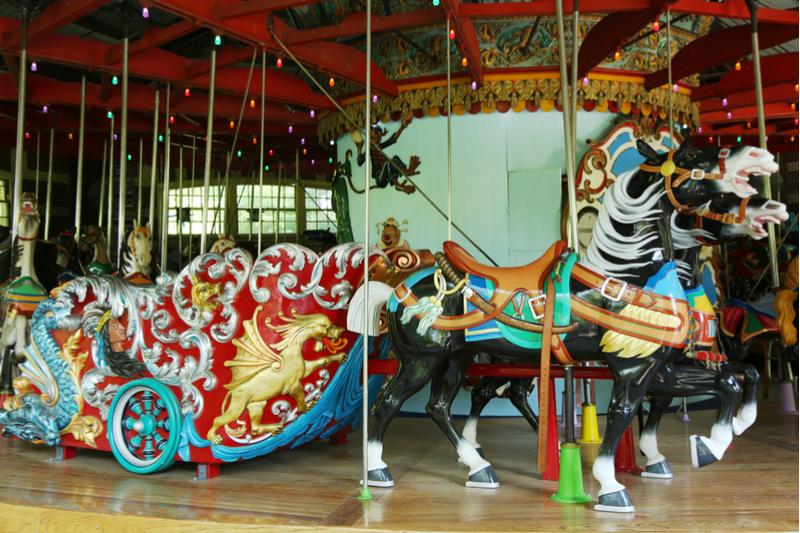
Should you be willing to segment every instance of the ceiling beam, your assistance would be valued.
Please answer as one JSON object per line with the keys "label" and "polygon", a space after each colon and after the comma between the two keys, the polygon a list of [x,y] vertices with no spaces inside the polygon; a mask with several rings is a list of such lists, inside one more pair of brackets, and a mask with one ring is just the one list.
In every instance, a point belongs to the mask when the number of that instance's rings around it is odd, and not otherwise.
{"label": "ceiling beam", "polygon": [[[461,16],[470,18],[493,19],[524,16],[555,15],[555,4],[553,0],[532,0],[523,2],[479,3],[461,5],[460,12]],[[651,3],[647,0],[581,0],[579,5],[581,13],[610,13],[624,11],[640,11],[648,8]],[[564,0],[564,11],[572,13],[573,9],[573,0]]]}
{"label": "ceiling beam", "polygon": [[[720,3],[701,0],[678,0],[672,8],[673,12],[742,20],[750,20],[750,12],[744,1],[728,0]],[[796,26],[800,25],[800,19],[797,10],[772,9],[759,7],[757,13],[758,22],[768,22]]]}
{"label": "ceiling beam", "polygon": [[[752,53],[752,47],[750,25],[740,25],[716,31],[689,43],[672,57],[672,80],[678,80],[692,75],[739,59]],[[759,27],[759,49],[764,50],[797,38],[797,28],[790,26],[771,23],[761,23]],[[664,68],[645,77],[645,87],[648,91],[668,83],[668,70]]]}
{"label": "ceiling beam", "polygon": [[[365,35],[366,31],[366,13],[351,13],[341,24],[308,30],[285,30],[280,34],[280,38],[287,46],[311,42],[327,40],[334,40],[345,37]],[[437,8],[430,8],[422,10],[381,17],[373,16],[372,23],[372,30],[373,34],[384,31],[389,31],[426,24],[443,20],[442,10]]]}
{"label": "ceiling beam", "polygon": [[[254,53],[254,49],[248,46],[237,50],[234,46],[228,45],[219,50],[216,55],[216,67],[218,71],[228,66],[243,62],[252,60]],[[191,79],[196,78],[200,75],[210,73],[211,67],[211,62],[210,61],[197,61],[192,63],[186,70],[186,78]]]}
{"label": "ceiling beam", "polygon": [[[458,47],[466,57],[468,62],[467,67],[473,82],[479,84],[483,84],[483,74],[482,63],[479,44],[476,31],[472,20],[466,17],[462,17],[460,12],[461,6],[460,0],[443,0],[442,5],[447,15],[451,22],[451,28],[455,33]],[[449,35],[446,38],[446,48],[449,52]]]}
{"label": "ceiling beam", "polygon": [[[107,4],[108,0],[64,0],[53,4],[29,22],[28,27],[28,43],[34,42],[39,35],[52,32],[65,26]],[[3,34],[2,39],[2,47],[16,52],[21,47],[21,23],[18,27]]]}
{"label": "ceiling beam", "polygon": [[584,78],[591,69],[598,65],[609,56],[613,55],[616,50],[654,20],[672,4],[677,0],[652,0],[648,8],[640,11],[613,13],[603,18],[588,31],[580,47],[578,62],[578,78]]}
{"label": "ceiling beam", "polygon": [[250,0],[248,1],[238,1],[216,6],[216,17],[222,20],[249,16],[307,5],[318,3],[324,0]]}
{"label": "ceiling beam", "polygon": [[[144,33],[141,38],[129,44],[129,58],[152,48],[161,46],[186,35],[198,29],[191,21],[182,20],[165,28],[153,28]],[[106,53],[106,62],[109,64],[114,64],[122,61],[123,49],[123,45],[114,45]]]}
{"label": "ceiling beam", "polygon": [[19,91],[19,61],[16,56],[7,53],[3,53],[2,57],[9,72],[15,90]]}
{"label": "ceiling beam", "polygon": [[[692,100],[696,102],[723,96],[754,89],[754,74],[752,61],[742,62],[742,67],[740,71],[732,70],[725,74],[717,83],[700,86],[692,90]],[[800,61],[800,52],[787,52],[760,57],[761,69],[761,79],[762,87],[786,83],[798,84],[798,61]]]}
{"label": "ceiling beam", "polygon": [[[732,119],[727,119],[727,111],[723,110],[705,112],[701,112],[700,117],[701,124],[716,124],[729,122],[731,120],[739,121],[756,120],[758,116],[758,111],[756,106],[752,106],[739,108],[732,111]],[[765,118],[795,118],[798,114],[798,110],[792,110],[788,102],[777,102],[764,105],[764,114]]]}
{"label": "ceiling beam", "polygon": [[[755,89],[735,93],[705,100],[702,104],[701,111],[706,112],[724,110],[728,111],[741,107],[747,107],[753,104],[756,100]],[[797,102],[798,98],[798,94],[793,83],[784,83],[782,84],[772,85],[762,88],[763,100],[764,103],[783,102],[789,103],[793,101]],[[723,106],[723,98],[727,98],[727,105]]]}
{"label": "ceiling beam", "polygon": [[[712,131],[707,132],[711,135],[724,134],[751,135],[758,136],[759,132],[758,126],[747,128],[744,122],[730,125],[722,124],[713,125]],[[797,130],[797,126],[790,120],[787,121],[768,125],[766,127],[766,135],[781,134],[786,134],[786,131]]]}

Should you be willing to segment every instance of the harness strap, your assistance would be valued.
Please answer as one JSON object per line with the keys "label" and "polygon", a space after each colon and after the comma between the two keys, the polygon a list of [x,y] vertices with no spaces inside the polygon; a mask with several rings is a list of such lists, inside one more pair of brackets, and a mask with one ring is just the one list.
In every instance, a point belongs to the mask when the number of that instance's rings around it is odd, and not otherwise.
{"label": "harness strap", "polygon": [[539,424],[537,470],[543,473],[546,467],[547,447],[547,435],[549,408],[549,382],[550,360],[551,343],[553,331],[553,316],[555,295],[554,282],[547,283],[545,311],[540,364],[539,401]]}

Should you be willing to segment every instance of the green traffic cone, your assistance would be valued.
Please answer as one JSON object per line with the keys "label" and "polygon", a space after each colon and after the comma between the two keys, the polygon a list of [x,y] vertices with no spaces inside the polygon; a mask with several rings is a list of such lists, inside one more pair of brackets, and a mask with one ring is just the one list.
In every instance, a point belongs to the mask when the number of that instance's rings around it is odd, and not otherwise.
{"label": "green traffic cone", "polygon": [[592,500],[591,496],[583,492],[583,485],[579,444],[563,443],[561,446],[561,455],[559,481],[559,489],[557,493],[550,496],[553,500],[564,503],[584,503]]}

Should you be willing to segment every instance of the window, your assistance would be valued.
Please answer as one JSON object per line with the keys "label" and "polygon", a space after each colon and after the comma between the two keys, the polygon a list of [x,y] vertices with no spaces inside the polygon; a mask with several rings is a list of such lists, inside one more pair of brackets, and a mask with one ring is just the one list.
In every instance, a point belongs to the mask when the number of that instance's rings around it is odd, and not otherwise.
{"label": "window", "polygon": [[259,197],[261,201],[262,214],[261,223],[261,234],[275,234],[275,223],[278,222],[278,232],[284,234],[297,232],[297,227],[295,197],[295,186],[280,186],[280,199],[278,193],[279,189],[278,185],[263,185],[259,196],[259,185],[238,185],[236,190],[237,198],[237,213],[238,233],[242,235],[252,233],[257,234],[259,230],[258,220],[259,214]]}
{"label": "window", "polygon": [[[178,208],[179,198],[181,203],[180,216],[181,233],[185,235],[191,234],[198,235],[202,233],[202,222],[203,186],[184,188],[180,190],[174,189],[169,191],[168,216],[168,235],[178,235],[179,210]],[[213,235],[223,232],[225,218],[225,211],[219,208],[221,201],[224,206],[225,200],[224,187],[212,186],[208,190],[208,215],[206,227],[206,235]]]}
{"label": "window", "polygon": [[306,230],[328,230],[334,233],[337,233],[336,219],[336,215],[332,207],[332,191],[328,189],[306,188],[305,195],[305,212]]}
{"label": "window", "polygon": [[9,202],[7,201],[8,195],[7,197],[8,191],[7,192],[8,180],[0,180],[0,199],[3,199],[0,202],[0,225],[10,227],[9,212]]}

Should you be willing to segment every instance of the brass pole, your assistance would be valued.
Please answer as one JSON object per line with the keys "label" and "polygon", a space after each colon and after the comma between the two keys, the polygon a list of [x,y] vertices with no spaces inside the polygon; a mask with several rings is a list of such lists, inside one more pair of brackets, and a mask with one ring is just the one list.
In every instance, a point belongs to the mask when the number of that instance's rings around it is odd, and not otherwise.
{"label": "brass pole", "polygon": [[211,177],[210,170],[211,165],[213,134],[214,106],[214,95],[216,67],[216,48],[212,48],[211,57],[210,85],[209,94],[208,120],[207,127],[207,140],[204,173],[204,182],[202,206],[202,222],[200,246],[200,254],[205,253],[206,247],[208,212],[208,195]]}
{"label": "brass pole", "polygon": [[[567,164],[567,173],[569,210],[573,221],[577,216],[577,209],[575,185],[574,161],[572,151],[572,142],[569,98],[568,97],[566,54],[564,32],[563,6],[561,0],[556,0],[556,9],[558,33],[561,90],[562,102],[562,111]],[[574,249],[578,249],[578,242],[577,224],[572,222],[569,234],[570,246]]]}

